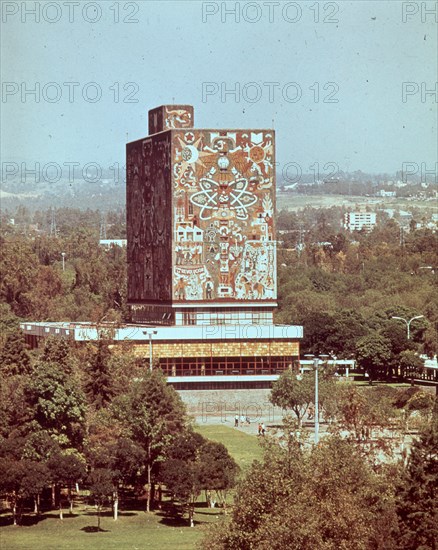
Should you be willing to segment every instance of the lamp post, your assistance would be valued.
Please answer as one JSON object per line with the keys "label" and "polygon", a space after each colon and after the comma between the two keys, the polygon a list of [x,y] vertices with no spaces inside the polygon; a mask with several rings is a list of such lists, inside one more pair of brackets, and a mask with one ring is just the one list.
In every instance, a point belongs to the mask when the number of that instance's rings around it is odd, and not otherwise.
{"label": "lamp post", "polygon": [[65,252],[61,252],[62,260],[62,270],[65,271],[65,258],[66,254]]}
{"label": "lamp post", "polygon": [[148,336],[149,340],[149,369],[152,373],[152,339],[153,335],[157,334],[157,330],[149,329],[145,331],[143,331],[143,334]]}
{"label": "lamp post", "polygon": [[418,315],[420,316],[415,316],[410,319],[409,320],[402,317],[394,316],[393,315],[392,319],[395,319],[403,321],[406,324],[407,328],[407,340],[411,339],[410,338],[410,325],[412,321],[417,319],[424,318],[424,315]]}
{"label": "lamp post", "polygon": [[321,355],[318,357],[311,354],[307,354],[304,356],[310,360],[313,360],[313,364],[315,373],[315,402],[314,425],[314,437],[315,445],[318,445],[319,441],[319,389],[318,370],[320,362],[323,362],[327,360],[329,356],[327,355]]}

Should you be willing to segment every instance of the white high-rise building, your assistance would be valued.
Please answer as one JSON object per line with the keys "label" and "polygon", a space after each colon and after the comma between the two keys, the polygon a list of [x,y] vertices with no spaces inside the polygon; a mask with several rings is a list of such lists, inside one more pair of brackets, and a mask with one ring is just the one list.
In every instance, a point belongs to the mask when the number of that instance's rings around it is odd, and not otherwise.
{"label": "white high-rise building", "polygon": [[344,216],[344,228],[352,232],[355,231],[360,231],[364,229],[367,231],[371,231],[375,227],[376,223],[376,212],[347,212]]}

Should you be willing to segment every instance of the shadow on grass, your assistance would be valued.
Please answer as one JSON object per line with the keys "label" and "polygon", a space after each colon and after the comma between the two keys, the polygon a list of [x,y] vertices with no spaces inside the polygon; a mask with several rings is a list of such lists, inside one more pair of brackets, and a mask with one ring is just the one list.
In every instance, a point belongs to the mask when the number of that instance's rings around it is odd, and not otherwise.
{"label": "shadow on grass", "polygon": [[[137,516],[140,515],[136,512],[131,512],[119,511],[118,513],[118,517],[128,517]],[[82,514],[80,515],[85,516],[90,516],[95,517],[97,516],[97,512],[93,509],[94,510],[84,510]],[[113,512],[110,510],[106,511],[102,511],[101,513],[101,517],[104,518],[113,518]]]}
{"label": "shadow on grass", "polygon": [[[23,514],[19,519],[18,527],[31,527],[45,520],[50,519],[55,519],[59,520],[59,514],[55,513],[46,513],[48,512],[38,515],[30,514]],[[0,527],[8,526],[13,524],[13,518],[12,514],[2,514],[0,517]],[[64,514],[63,520],[74,519],[80,516],[82,514]]]}
{"label": "shadow on grass", "polygon": [[102,528],[98,528],[97,526],[88,526],[81,528],[81,531],[88,533],[108,532],[110,532],[110,530],[106,530]]}
{"label": "shadow on grass", "polygon": [[[184,527],[190,528],[190,524],[188,518],[176,517],[164,517],[158,522],[161,524],[168,527],[181,528],[186,528]],[[194,526],[206,524],[208,522],[194,520]]]}
{"label": "shadow on grass", "polygon": [[210,509],[210,512],[196,511],[196,515],[212,516],[215,515],[223,515],[223,509],[219,508]]}

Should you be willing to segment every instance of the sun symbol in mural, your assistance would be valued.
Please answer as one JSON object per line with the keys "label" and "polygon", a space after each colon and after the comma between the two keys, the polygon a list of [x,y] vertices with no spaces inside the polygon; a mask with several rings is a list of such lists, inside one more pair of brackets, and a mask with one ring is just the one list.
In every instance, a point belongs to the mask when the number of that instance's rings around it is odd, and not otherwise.
{"label": "sun symbol in mural", "polygon": [[222,211],[222,216],[226,216],[229,210],[235,211],[238,219],[248,219],[248,208],[257,202],[257,197],[252,193],[247,191],[248,181],[244,178],[240,178],[230,182],[226,188],[225,188],[217,182],[209,178],[201,178],[199,184],[202,190],[192,195],[190,201],[196,206],[200,207],[200,219],[205,220],[211,219],[213,215],[214,211]]}

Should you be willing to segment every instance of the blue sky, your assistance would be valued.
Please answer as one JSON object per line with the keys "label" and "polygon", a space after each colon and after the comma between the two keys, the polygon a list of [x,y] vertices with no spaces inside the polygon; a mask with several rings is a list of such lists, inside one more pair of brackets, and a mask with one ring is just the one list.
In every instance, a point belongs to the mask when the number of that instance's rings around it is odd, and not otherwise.
{"label": "blue sky", "polygon": [[[277,159],[280,165],[295,161],[307,173],[311,164],[335,163],[341,169],[386,172],[400,170],[403,162],[426,162],[429,167],[437,161],[437,98],[424,92],[434,88],[437,77],[437,25],[434,13],[422,13],[422,2],[375,1],[313,2],[207,2],[185,1],[91,2],[25,2],[26,9],[39,11],[39,23],[32,14],[23,12],[22,2],[2,2],[2,146],[2,161],[99,163],[104,166],[124,159],[124,143],[147,135],[147,110],[171,102],[195,105],[195,126],[210,128],[275,128],[277,133]],[[225,12],[236,6],[239,16]],[[37,86],[36,95],[22,94]],[[426,2],[426,9],[433,9],[435,2]],[[403,82],[407,93],[403,101]],[[224,93],[233,89],[238,93]]]}

